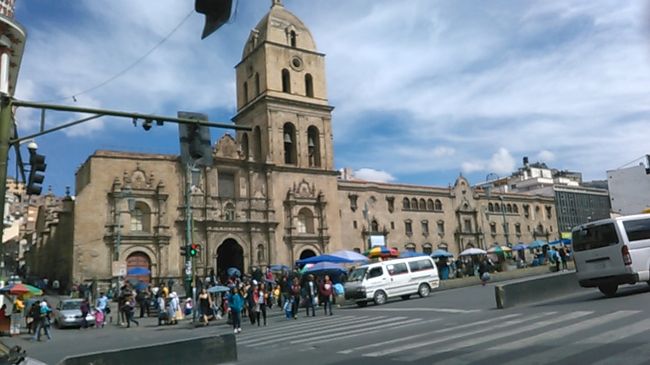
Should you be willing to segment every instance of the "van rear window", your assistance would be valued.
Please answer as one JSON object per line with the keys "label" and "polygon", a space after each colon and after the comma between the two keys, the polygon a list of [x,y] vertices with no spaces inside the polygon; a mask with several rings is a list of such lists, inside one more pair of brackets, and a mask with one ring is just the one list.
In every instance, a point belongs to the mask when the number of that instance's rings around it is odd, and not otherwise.
{"label": "van rear window", "polygon": [[601,225],[594,226],[575,231],[572,233],[572,243],[574,251],[584,251],[618,244],[619,240],[614,223],[609,223]]}
{"label": "van rear window", "polygon": [[623,224],[629,241],[634,241],[650,239],[650,219],[643,219],[639,220],[624,221]]}

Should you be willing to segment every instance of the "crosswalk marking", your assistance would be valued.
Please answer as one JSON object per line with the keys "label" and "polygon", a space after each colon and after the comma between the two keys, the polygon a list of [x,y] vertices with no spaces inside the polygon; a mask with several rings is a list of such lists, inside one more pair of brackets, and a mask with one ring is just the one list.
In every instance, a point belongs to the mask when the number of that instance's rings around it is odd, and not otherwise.
{"label": "crosswalk marking", "polygon": [[522,315],[520,314],[511,314],[507,315],[493,318],[451,327],[440,329],[433,331],[418,334],[386,341],[374,343],[340,351],[337,353],[343,354],[347,354],[355,352],[360,350],[364,350],[377,347],[381,347],[390,344],[409,340],[420,337],[428,336],[433,334],[437,334],[466,328],[470,327],[474,327],[488,323],[501,321],[507,319],[517,317]]}
{"label": "crosswalk marking", "polygon": [[[592,314],[592,311],[579,311],[544,320],[511,330],[487,335],[450,344],[447,345],[440,349],[426,350],[420,351],[414,354],[400,357],[400,360],[411,361],[438,354],[452,351],[491,341],[537,329],[572,319],[583,317]],[[416,347],[423,347],[429,345],[426,342],[422,345]]]}
{"label": "crosswalk marking", "polygon": [[[259,328],[259,330],[251,330],[251,332],[245,332],[238,336],[241,339],[250,339],[263,336],[270,334],[286,333],[288,329],[291,331],[306,327],[311,328],[315,326],[319,328],[323,328],[323,326],[332,325],[339,325],[349,320],[353,320],[356,322],[365,320],[371,317],[368,316],[362,316],[358,317],[329,317],[321,319],[316,319],[312,320],[311,318],[297,321],[284,325],[269,327]],[[379,317],[373,317],[374,320]]]}
{"label": "crosswalk marking", "polygon": [[643,338],[639,339],[640,346],[637,346],[621,352],[616,353],[614,358],[607,357],[591,364],[592,365],[611,365],[615,364],[617,365],[621,364],[630,365],[639,365],[643,364],[647,365],[650,358],[650,346],[647,346],[647,335]]}
{"label": "crosswalk marking", "polygon": [[[381,328],[377,328],[366,331],[354,334],[349,334],[337,336],[337,337],[324,340],[318,340],[319,344],[329,342],[356,337],[362,335],[366,335],[376,333],[381,331]],[[395,329],[417,325],[424,325],[436,322],[442,319],[423,320],[418,318],[418,322],[410,323],[404,322],[401,324],[392,326],[390,330]]]}
{"label": "crosswalk marking", "polygon": [[[370,329],[376,330],[388,327],[396,327],[396,323],[385,323],[381,324],[375,323],[374,326],[370,325],[360,328],[352,330],[347,330],[346,328],[345,334],[366,333]],[[328,335],[322,335],[322,332],[319,331],[316,335],[320,343],[322,340],[340,337],[342,335],[339,333],[335,333]],[[298,344],[312,341],[314,338],[303,338],[299,340],[295,340],[290,342],[292,344]],[[423,321],[419,318],[407,320],[399,323],[403,324],[411,324]],[[364,328],[366,327],[371,327],[369,328]]]}
{"label": "crosswalk marking", "polygon": [[[371,320],[373,321],[354,325],[352,326],[348,323],[338,323],[334,325],[314,328],[314,327],[303,328],[297,332],[293,330],[292,335],[302,334],[307,333],[316,335],[320,338],[324,338],[325,334],[335,332],[344,329],[349,332],[348,329],[353,329],[372,326],[377,324],[376,319],[381,319],[385,323],[402,321],[408,317],[396,317],[390,318],[380,317],[376,317]],[[239,342],[241,344],[245,344],[258,346],[271,344],[286,341],[286,338],[280,338],[257,340],[247,340]]]}
{"label": "crosswalk marking", "polygon": [[378,357],[406,350],[414,349],[420,347],[427,346],[438,343],[478,334],[500,328],[509,327],[524,322],[547,316],[555,314],[555,312],[548,312],[530,316],[525,318],[512,320],[497,324],[490,327],[476,330],[471,333],[464,332],[449,336],[441,337],[431,340],[408,344],[379,351],[363,354],[363,356],[370,357]]}
{"label": "crosswalk marking", "polygon": [[[615,342],[628,337],[650,330],[650,318],[627,326],[608,331],[579,341],[566,346],[562,346],[561,352],[554,348],[541,353],[537,353],[525,358],[521,358],[508,363],[524,363],[528,365],[553,363],[560,360],[609,343]],[[594,320],[601,320],[605,317],[594,318]],[[628,362],[618,362],[628,365]],[[606,322],[614,319],[609,318]]]}
{"label": "crosswalk marking", "polygon": [[[429,312],[452,313],[473,313],[480,312],[483,310],[477,309],[465,310],[461,309],[445,308],[408,308],[407,311],[410,312]],[[403,312],[406,310],[402,308],[369,308],[361,310],[363,311],[392,312]]]}

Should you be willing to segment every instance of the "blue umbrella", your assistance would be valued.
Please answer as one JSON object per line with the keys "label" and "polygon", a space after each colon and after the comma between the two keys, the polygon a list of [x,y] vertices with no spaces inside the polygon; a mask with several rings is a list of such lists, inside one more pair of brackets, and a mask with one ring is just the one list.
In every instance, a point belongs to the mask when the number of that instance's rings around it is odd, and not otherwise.
{"label": "blue umbrella", "polygon": [[521,243],[512,247],[512,250],[517,251],[524,250],[528,248],[528,246],[522,243]]}
{"label": "blue umbrella", "polygon": [[279,264],[275,264],[277,265],[271,265],[268,267],[272,270],[271,271],[279,272],[284,271],[289,271],[290,269],[288,266]]}
{"label": "blue umbrella", "polygon": [[453,254],[452,254],[447,251],[440,249],[436,249],[430,256],[434,258],[447,257],[453,257]]}
{"label": "blue umbrella", "polygon": [[127,270],[127,275],[130,276],[139,276],[150,275],[151,273],[152,272],[148,269],[143,267],[133,267]]}
{"label": "blue umbrella", "polygon": [[207,292],[210,293],[219,293],[226,292],[230,291],[230,288],[226,287],[227,286],[216,285],[207,289]]}
{"label": "blue umbrella", "polygon": [[241,272],[238,268],[232,267],[227,269],[227,275],[231,277],[236,276],[234,277],[239,277],[241,276]]}
{"label": "blue umbrella", "polygon": [[334,271],[345,272],[346,270],[339,264],[328,262],[321,262],[315,264],[311,267],[306,270],[305,273],[313,273],[327,271]]}
{"label": "blue umbrella", "polygon": [[359,253],[353,251],[345,250],[341,250],[332,253],[327,256],[338,257],[345,260],[346,260],[351,263],[356,262],[367,262],[368,258],[365,256]]}
{"label": "blue umbrella", "polygon": [[529,244],[528,247],[530,249],[535,249],[540,248],[545,245],[547,245],[547,243],[541,240],[536,240]]}
{"label": "blue umbrella", "polygon": [[327,254],[322,254],[324,255],[315,256],[300,260],[297,261],[298,264],[317,263],[327,262],[332,263],[345,263],[354,262],[344,258]]}
{"label": "blue umbrella", "polygon": [[419,257],[424,256],[428,256],[427,254],[413,251],[405,251],[400,254],[400,258]]}

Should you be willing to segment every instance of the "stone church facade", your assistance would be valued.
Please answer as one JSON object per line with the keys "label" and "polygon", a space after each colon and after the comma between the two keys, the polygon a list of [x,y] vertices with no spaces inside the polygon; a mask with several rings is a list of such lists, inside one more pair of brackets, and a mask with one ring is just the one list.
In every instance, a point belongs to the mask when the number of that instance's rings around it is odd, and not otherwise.
{"label": "stone church facade", "polygon": [[111,280],[114,262],[131,267],[145,267],[152,273],[138,278],[153,281],[182,278],[185,259],[179,254],[186,241],[187,207],[192,211],[192,239],[202,247],[193,264],[200,275],[214,269],[218,274],[233,266],[247,272],[250,267],[277,264],[291,265],[297,259],[342,249],[365,251],[369,236],[383,235],[390,247],[428,252],[442,247],[455,254],[468,247],[486,248],[495,243],[505,244],[553,238],[557,231],[553,199],[517,194],[490,195],[487,191],[473,189],[465,178],[459,177],[454,185],[446,188],[341,180],[333,162],[332,106],[328,103],[324,54],[319,52],[308,28],[278,1],[274,1],[271,9],[252,31],[245,44],[241,61],[236,65],[237,113],[233,118],[234,124],[250,127],[250,131],[224,135],[213,147],[213,166],[201,169],[199,181],[192,188],[189,202],[185,201],[185,169],[178,156],[108,151],[96,151],[77,171],[74,214],[73,255],[70,281]]}

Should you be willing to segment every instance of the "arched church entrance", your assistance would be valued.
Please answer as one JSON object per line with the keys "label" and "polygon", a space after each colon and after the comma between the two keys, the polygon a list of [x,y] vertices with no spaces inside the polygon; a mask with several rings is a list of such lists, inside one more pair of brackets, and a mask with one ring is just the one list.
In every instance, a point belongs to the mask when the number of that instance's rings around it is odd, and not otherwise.
{"label": "arched church entrance", "polygon": [[244,271],[244,254],[242,246],[239,245],[236,240],[231,238],[224,241],[217,250],[217,260],[216,264],[217,270],[217,274],[223,284],[227,279],[227,270],[232,267],[237,268],[243,275]]}
{"label": "arched church entrance", "polygon": [[125,279],[131,281],[142,281],[146,283],[150,283],[151,275],[151,261],[148,255],[142,252],[134,252],[127,257],[126,261],[127,271],[127,275]]}
{"label": "arched church entrance", "polygon": [[313,250],[309,249],[306,249],[302,251],[299,258],[300,260],[316,256],[316,254]]}

